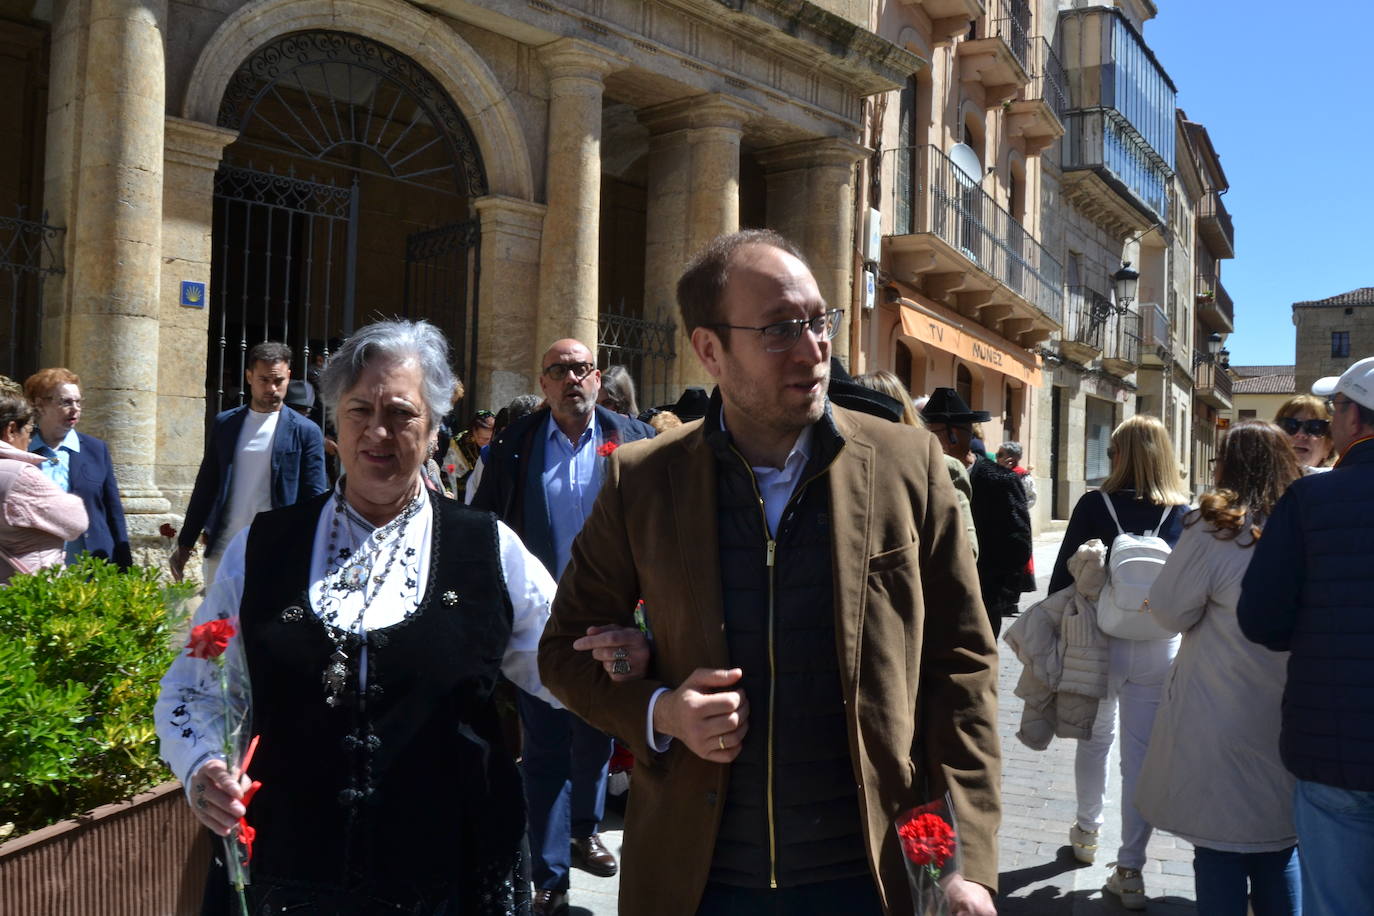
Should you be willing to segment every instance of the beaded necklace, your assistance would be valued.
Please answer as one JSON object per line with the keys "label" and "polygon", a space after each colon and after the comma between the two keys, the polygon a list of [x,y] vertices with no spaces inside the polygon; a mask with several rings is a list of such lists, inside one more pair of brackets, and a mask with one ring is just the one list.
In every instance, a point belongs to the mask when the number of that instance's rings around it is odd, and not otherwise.
{"label": "beaded necklace", "polygon": [[[346,545],[352,541],[352,528],[366,529],[366,524],[346,505],[341,486],[334,494],[334,514],[331,520],[326,563],[335,568],[332,576],[327,570],[318,610],[334,649],[323,676],[326,692],[326,704],[332,707],[338,705],[347,680],[347,655],[344,651],[344,641],[349,634],[360,633],[367,610],[380,593],[404,542],[408,523],[423,507],[426,489],[422,487],[396,518],[368,533],[356,552]],[[337,597],[333,606],[326,606],[326,597],[332,592],[344,594],[363,593],[359,610],[347,628],[338,626],[339,604]],[[374,565],[385,549],[388,556],[380,571],[374,575]],[[341,530],[346,528],[349,536],[340,549]]]}

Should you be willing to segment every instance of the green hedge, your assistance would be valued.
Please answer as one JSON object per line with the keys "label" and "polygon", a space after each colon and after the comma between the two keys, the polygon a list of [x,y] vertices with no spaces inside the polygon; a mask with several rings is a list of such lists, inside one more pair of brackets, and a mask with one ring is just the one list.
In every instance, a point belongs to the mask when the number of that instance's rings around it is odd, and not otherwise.
{"label": "green hedge", "polygon": [[0,835],[23,833],[144,791],[169,778],[165,765],[160,763],[152,713],[161,677],[180,649],[172,639],[181,622],[179,608],[194,586],[162,582],[156,569],[136,567],[125,573],[104,561],[87,555],[75,564],[13,577],[0,591]]}

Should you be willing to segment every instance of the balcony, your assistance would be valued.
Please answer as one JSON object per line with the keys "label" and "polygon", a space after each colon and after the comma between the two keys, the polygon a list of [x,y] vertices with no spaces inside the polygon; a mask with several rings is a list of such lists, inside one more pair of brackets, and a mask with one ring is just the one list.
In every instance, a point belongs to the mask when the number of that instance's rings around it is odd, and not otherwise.
{"label": "balcony", "polygon": [[1141,303],[1138,308],[1140,325],[1140,361],[1139,365],[1161,367],[1171,358],[1171,334],[1170,323],[1163,307],[1156,303]]}
{"label": "balcony", "polygon": [[1105,326],[1114,313],[1114,307],[1109,299],[1096,291],[1084,286],[1074,286],[1067,289],[1067,299],[1064,328],[1059,343],[1059,349],[1062,355],[1076,363],[1085,366],[1102,354]]}
{"label": "balcony", "polygon": [[1205,273],[1195,276],[1195,298],[1197,318],[1207,330],[1227,334],[1234,332],[1234,309],[1232,300],[1216,274]]}
{"label": "balcony", "polygon": [[1232,406],[1232,382],[1225,367],[1215,362],[1204,362],[1204,355],[1194,351],[1194,395],[1197,400],[1219,410],[1229,410]]}
{"label": "balcony", "polygon": [[962,65],[961,80],[983,83],[985,104],[989,107],[1014,98],[1031,79],[1029,71],[1030,57],[1030,10],[1027,0],[991,0],[986,13],[986,26],[978,30],[978,37],[967,39],[957,45],[956,53]]}
{"label": "balcony", "polygon": [[1215,258],[1235,258],[1234,231],[1231,217],[1224,204],[1221,194],[1216,191],[1207,191],[1200,202],[1198,212],[1198,233]]}
{"label": "balcony", "polygon": [[932,40],[939,42],[961,35],[967,35],[970,23],[981,18],[984,13],[984,0],[902,0],[905,4],[922,9],[932,22]]}
{"label": "balcony", "polygon": [[1168,210],[1167,189],[1171,169],[1121,114],[1113,109],[1099,108],[1066,112],[1064,124],[1066,135],[1063,147],[1063,188],[1066,199],[1079,208],[1105,221],[1109,228],[1124,233],[1137,233],[1166,222]]}
{"label": "balcony", "polygon": [[1064,134],[1063,116],[1068,104],[1067,79],[1063,66],[1045,38],[1033,38],[1031,46],[1031,81],[1023,90],[1020,99],[1011,102],[1007,111],[1006,125],[1008,136],[1021,139],[1026,155],[1036,155]]}
{"label": "balcony", "polygon": [[1117,320],[1109,325],[1102,357],[1102,366],[1105,371],[1115,376],[1123,378],[1135,372],[1141,362],[1141,315],[1129,311],[1117,316]]}
{"label": "balcony", "polygon": [[950,304],[960,312],[1023,347],[1031,347],[1059,329],[1062,319],[1061,266],[1012,216],[981,189],[978,177],[964,174],[935,146],[899,148],[885,152],[885,173],[892,176],[888,210],[892,217],[892,234],[883,240],[886,268],[899,279],[916,285],[930,298]]}

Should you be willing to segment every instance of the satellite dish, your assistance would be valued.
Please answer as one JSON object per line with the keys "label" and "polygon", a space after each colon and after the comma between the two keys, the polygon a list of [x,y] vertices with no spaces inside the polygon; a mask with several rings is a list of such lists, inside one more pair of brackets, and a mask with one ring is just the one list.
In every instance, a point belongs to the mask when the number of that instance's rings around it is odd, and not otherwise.
{"label": "satellite dish", "polygon": [[972,147],[964,143],[954,144],[948,155],[950,160],[955,167],[957,178],[971,187],[981,185],[982,173],[982,162]]}

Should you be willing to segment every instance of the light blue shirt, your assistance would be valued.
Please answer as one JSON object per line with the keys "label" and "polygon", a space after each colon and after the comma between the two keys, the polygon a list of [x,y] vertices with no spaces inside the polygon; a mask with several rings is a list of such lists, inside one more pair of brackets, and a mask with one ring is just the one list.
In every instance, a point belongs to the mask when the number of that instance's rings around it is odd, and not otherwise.
{"label": "light blue shirt", "polygon": [[[55,449],[48,446],[39,433],[35,432],[30,440],[30,451],[50,459],[39,466],[39,470],[57,486],[65,492],[70,492],[70,469],[71,455],[80,451],[79,437],[74,429],[69,429]],[[71,563],[85,548],[85,536],[83,534],[76,539],[66,543],[66,562]]]}
{"label": "light blue shirt", "polygon": [[572,543],[590,513],[602,483],[604,459],[598,453],[595,412],[574,446],[560,429],[551,413],[547,422],[545,455],[542,482],[548,509],[556,562],[555,579],[559,578],[569,561]]}

